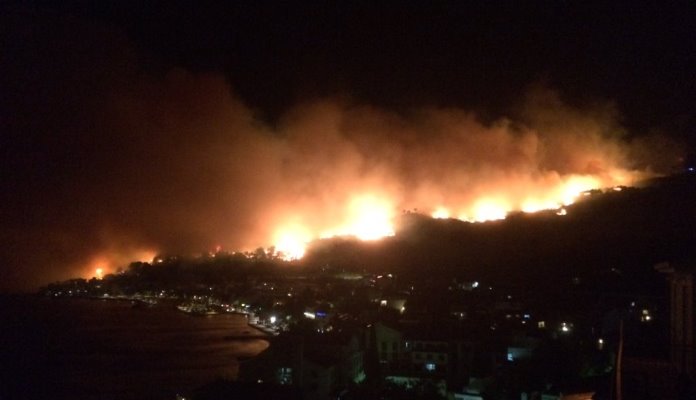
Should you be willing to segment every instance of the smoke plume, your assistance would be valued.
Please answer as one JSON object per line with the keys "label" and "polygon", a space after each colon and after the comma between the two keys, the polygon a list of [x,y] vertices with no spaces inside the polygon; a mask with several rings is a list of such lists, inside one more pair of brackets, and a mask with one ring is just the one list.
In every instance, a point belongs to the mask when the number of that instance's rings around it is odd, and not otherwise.
{"label": "smoke plume", "polygon": [[[385,222],[407,209],[430,213],[445,209],[450,217],[474,220],[478,213],[547,208],[562,204],[569,183],[580,183],[580,189],[630,184],[637,179],[657,172],[652,165],[666,165],[629,137],[620,124],[617,109],[610,102],[577,108],[564,103],[554,90],[532,86],[512,115],[483,123],[474,111],[452,108],[423,107],[399,113],[343,97],[312,99],[288,108],[275,123],[264,122],[239,98],[221,74],[191,72],[177,68],[160,73],[142,72],[138,56],[118,34],[110,38],[113,45],[97,52],[94,48],[105,39],[92,39],[93,27],[56,40],[40,32],[25,33],[34,47],[31,54],[13,54],[34,66],[34,73],[15,71],[3,83],[14,102],[3,102],[10,113],[8,129],[11,141],[5,168],[12,172],[5,191],[2,258],[7,287],[31,288],[43,283],[72,276],[90,277],[98,265],[112,271],[135,259],[148,259],[157,253],[197,253],[213,249],[244,250],[282,244],[284,234],[306,241],[329,235],[355,233],[362,223]],[[366,206],[374,214],[361,215]]]}

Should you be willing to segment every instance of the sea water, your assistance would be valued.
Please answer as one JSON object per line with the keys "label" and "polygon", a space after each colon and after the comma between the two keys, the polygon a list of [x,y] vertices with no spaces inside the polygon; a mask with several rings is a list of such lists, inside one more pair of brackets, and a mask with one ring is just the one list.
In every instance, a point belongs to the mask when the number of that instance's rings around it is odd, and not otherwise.
{"label": "sea water", "polygon": [[53,299],[29,296],[0,297],[0,400],[11,399],[174,399],[177,393],[186,393],[199,386],[219,378],[234,379],[237,375],[240,362],[253,357],[268,347],[268,342],[262,339],[228,340],[255,331],[247,325],[245,315],[223,314],[207,316],[192,316],[178,311],[171,302],[150,307],[135,307],[128,301],[77,299]]}

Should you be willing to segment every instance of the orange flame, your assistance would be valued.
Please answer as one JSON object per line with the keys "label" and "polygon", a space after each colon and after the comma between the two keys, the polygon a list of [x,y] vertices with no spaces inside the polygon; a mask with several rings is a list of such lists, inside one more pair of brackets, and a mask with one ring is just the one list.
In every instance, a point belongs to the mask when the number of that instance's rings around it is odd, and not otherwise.
{"label": "orange flame", "polygon": [[387,200],[369,194],[354,197],[350,202],[348,208],[348,220],[342,225],[335,229],[329,230],[320,235],[322,237],[345,236],[353,236],[361,240],[374,240],[394,235],[394,231],[392,221],[394,214],[393,208]]}
{"label": "orange flame", "polygon": [[126,251],[122,250],[102,250],[99,254],[92,258],[90,262],[81,267],[82,271],[81,275],[87,278],[94,278],[101,280],[107,274],[116,272],[119,268],[124,268],[133,261],[150,262],[156,257],[156,252],[152,250],[139,250]]}
{"label": "orange flame", "polygon": [[[557,215],[562,216],[567,214],[566,206],[574,203],[585,192],[603,187],[612,187],[618,184],[624,185],[629,183],[627,173],[613,175],[604,179],[591,175],[571,175],[555,178],[552,184],[530,182],[514,185],[501,183],[495,190],[496,195],[482,196],[458,204],[443,202],[431,209],[430,215],[434,218],[444,219],[452,218],[451,210],[459,210],[457,219],[469,222],[485,222],[505,219],[511,212],[520,211],[527,213],[533,213],[545,210],[555,210]],[[281,225],[274,235],[275,248],[282,257],[289,260],[302,258],[308,243],[315,239],[342,236],[350,236],[364,241],[375,240],[394,235],[393,220],[396,214],[397,196],[386,193],[366,192],[348,198],[344,207],[342,222],[333,227],[323,228],[300,223],[311,218],[296,218],[295,223]]]}
{"label": "orange flame", "polygon": [[278,255],[282,258],[289,261],[302,258],[305,252],[306,247],[312,238],[308,230],[305,228],[296,224],[292,224],[278,230],[275,235],[275,248]]}

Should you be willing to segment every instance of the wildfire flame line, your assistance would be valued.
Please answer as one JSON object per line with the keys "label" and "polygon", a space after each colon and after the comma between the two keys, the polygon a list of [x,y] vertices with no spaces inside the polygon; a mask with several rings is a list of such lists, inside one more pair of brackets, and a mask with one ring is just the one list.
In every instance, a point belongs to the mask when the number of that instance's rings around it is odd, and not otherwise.
{"label": "wildfire flame line", "polygon": [[[557,215],[566,215],[567,211],[564,207],[572,204],[584,193],[607,186],[624,185],[629,182],[625,179],[612,179],[608,182],[595,176],[585,175],[571,175],[555,186],[534,195],[529,195],[519,200],[507,195],[483,196],[475,200],[468,207],[440,205],[432,208],[430,215],[434,218],[441,219],[453,218],[468,222],[484,222],[504,219],[512,212],[519,211],[527,213],[533,213],[546,210],[557,210]],[[375,240],[394,235],[393,221],[396,213],[395,202],[386,197],[367,193],[353,197],[348,203],[346,220],[336,228],[324,230],[319,233],[313,233],[309,227],[295,221],[276,230],[275,239],[275,248],[280,256],[287,260],[301,259],[304,255],[308,244],[311,240],[338,237],[354,237],[362,241]]]}

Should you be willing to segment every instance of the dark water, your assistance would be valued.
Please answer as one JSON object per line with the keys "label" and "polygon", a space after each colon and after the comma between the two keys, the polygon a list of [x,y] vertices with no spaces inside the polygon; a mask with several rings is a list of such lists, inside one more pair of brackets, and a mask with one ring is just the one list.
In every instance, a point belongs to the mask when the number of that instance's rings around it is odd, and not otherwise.
{"label": "dark water", "polygon": [[145,308],[134,308],[126,301],[74,300],[61,299],[55,300],[32,297],[5,297],[0,300],[0,400],[11,399],[174,399],[176,393],[182,393],[220,377],[233,378],[238,374],[239,361],[255,356],[269,345],[265,340],[224,340],[225,336],[243,335],[254,330],[247,326],[244,316],[230,314],[201,317],[190,316],[177,311],[172,304]]}

